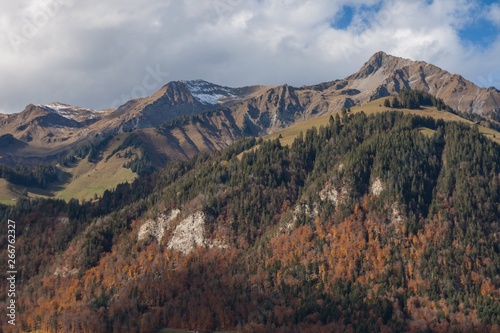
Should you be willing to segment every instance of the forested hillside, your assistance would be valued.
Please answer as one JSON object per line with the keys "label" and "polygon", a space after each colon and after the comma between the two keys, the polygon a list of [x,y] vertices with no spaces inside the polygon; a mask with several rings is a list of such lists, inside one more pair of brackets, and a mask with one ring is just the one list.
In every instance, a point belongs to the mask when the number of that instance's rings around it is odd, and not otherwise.
{"label": "forested hillside", "polygon": [[[500,146],[478,133],[478,127],[392,112],[368,116],[363,113],[331,117],[328,126],[307,131],[290,146],[282,146],[279,140],[243,139],[222,151],[197,156],[186,162],[172,161],[163,170],[147,174],[104,194],[94,202],[44,200],[19,202],[13,207],[0,207],[0,219],[17,221],[19,331],[58,332],[156,332],[165,327],[210,330],[240,330],[244,332],[351,332],[500,331]],[[0,290],[0,307],[5,308],[6,290]],[[6,258],[6,239],[0,239],[0,249]]]}

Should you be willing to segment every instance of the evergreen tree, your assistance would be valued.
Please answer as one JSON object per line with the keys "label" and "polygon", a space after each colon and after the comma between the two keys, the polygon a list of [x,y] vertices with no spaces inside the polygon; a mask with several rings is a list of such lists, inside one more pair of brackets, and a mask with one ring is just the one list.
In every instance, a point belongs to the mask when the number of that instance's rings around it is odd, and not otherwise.
{"label": "evergreen tree", "polygon": [[400,104],[398,98],[395,96],[394,96],[391,103],[391,107],[394,108],[400,108]]}

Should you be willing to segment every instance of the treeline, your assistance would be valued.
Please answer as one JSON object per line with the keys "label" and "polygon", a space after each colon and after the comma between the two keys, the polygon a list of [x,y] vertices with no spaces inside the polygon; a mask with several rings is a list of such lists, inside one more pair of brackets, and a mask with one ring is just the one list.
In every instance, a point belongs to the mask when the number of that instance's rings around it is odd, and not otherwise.
{"label": "treeline", "polygon": [[394,96],[390,101],[387,97],[384,101],[384,106],[393,108],[420,109],[421,106],[426,106],[435,107],[439,110],[447,110],[449,109],[446,105],[443,100],[432,95],[424,91],[416,90],[410,90],[403,88],[397,96]]}
{"label": "treeline", "polygon": [[204,123],[206,118],[209,118],[214,115],[218,115],[229,110],[222,108],[218,108],[216,109],[207,111],[202,113],[184,116],[176,118],[170,121],[164,123],[156,127],[156,132],[163,135],[172,129],[191,123]]}
{"label": "treeline", "polygon": [[82,159],[87,158],[88,162],[94,163],[99,161],[103,148],[104,150],[114,136],[108,136],[96,143],[90,142],[82,144],[74,148],[68,153],[63,157],[59,159],[58,163],[63,166],[68,167]]}
{"label": "treeline", "polygon": [[106,157],[106,161],[114,155],[121,151],[125,151],[124,157],[129,159],[132,155],[131,149],[138,149],[140,152],[140,156],[136,156],[135,158],[128,162],[122,166],[129,169],[141,176],[146,176],[144,175],[150,174],[156,169],[147,150],[146,149],[143,142],[140,137],[137,133],[130,133],[123,141],[111,154]]}
{"label": "treeline", "polygon": [[30,187],[35,187],[45,189],[51,183],[58,181],[61,176],[61,172],[54,166],[50,165],[37,165],[33,167],[29,167],[22,165],[18,165],[12,168],[4,165],[0,165],[0,177],[15,185]]}
{"label": "treeline", "polygon": [[495,116],[494,112],[491,116],[491,119],[479,114],[471,112],[464,112],[452,110],[448,110],[448,111],[457,115],[465,119],[467,119],[476,124],[483,126],[494,129],[496,131],[500,131],[500,124],[496,118],[495,120]]}
{"label": "treeline", "polygon": [[115,136],[109,136],[96,143],[85,143],[73,149],[64,157],[58,160],[59,164],[66,167],[70,167],[79,161],[86,158],[89,163],[98,163],[103,157],[107,161],[116,154],[121,151],[125,151],[124,156],[126,158],[132,157],[131,149],[135,148],[140,150],[140,156],[137,156],[122,166],[129,169],[141,176],[151,174],[156,168],[144,146],[144,144],[136,133],[130,133],[123,141],[111,154],[105,157],[101,155]]}
{"label": "treeline", "polygon": [[[26,280],[34,277],[42,266],[48,266],[53,256],[67,249],[71,241],[86,229],[91,224],[109,215],[113,215],[112,220],[117,222],[114,226],[103,224],[97,228],[93,228],[89,242],[89,251],[83,251],[74,259],[80,263],[85,263],[86,267],[90,267],[96,264],[104,252],[96,252],[94,248],[107,248],[100,242],[106,242],[106,237],[99,239],[104,235],[113,238],[120,235],[123,231],[130,227],[130,223],[141,215],[146,210],[152,208],[166,187],[170,186],[183,175],[200,165],[206,163],[208,158],[207,154],[201,154],[188,161],[171,161],[161,170],[137,178],[131,183],[121,183],[114,189],[105,191],[97,200],[79,202],[76,198],[69,201],[49,199],[20,199],[13,207],[0,205],[0,219],[4,221],[8,218],[19,222],[16,236],[31,240],[33,245],[26,249],[19,261],[23,263],[23,273]],[[250,147],[249,142],[255,142],[255,139],[244,139],[235,143],[229,151],[231,155],[238,154]],[[0,239],[0,248],[5,249],[6,239]],[[61,223],[59,218],[68,219],[68,223]],[[115,216],[114,212],[122,212]],[[48,254],[41,257],[41,253]]]}

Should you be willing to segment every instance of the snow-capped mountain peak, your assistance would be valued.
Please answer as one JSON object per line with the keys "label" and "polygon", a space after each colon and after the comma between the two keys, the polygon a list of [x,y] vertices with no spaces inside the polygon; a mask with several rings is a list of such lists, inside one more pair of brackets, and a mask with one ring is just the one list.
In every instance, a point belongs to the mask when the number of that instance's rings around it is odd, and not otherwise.
{"label": "snow-capped mountain peak", "polygon": [[50,112],[54,112],[67,119],[74,120],[79,122],[91,119],[97,118],[99,112],[91,109],[73,106],[67,104],[56,102],[51,103],[42,105],[37,105],[40,107]]}
{"label": "snow-capped mountain peak", "polygon": [[234,88],[226,87],[218,85],[202,80],[191,80],[189,81],[182,81],[186,86],[194,98],[203,104],[215,105],[220,104],[223,100],[236,98],[238,97],[236,93]]}

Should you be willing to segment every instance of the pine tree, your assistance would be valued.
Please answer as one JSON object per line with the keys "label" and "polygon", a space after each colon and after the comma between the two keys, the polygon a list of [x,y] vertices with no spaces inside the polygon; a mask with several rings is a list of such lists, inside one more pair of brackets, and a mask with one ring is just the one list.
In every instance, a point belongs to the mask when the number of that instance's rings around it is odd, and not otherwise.
{"label": "pine tree", "polygon": [[392,100],[391,107],[394,108],[400,108],[400,104],[398,99],[395,95]]}

